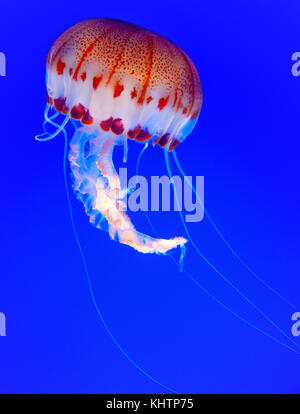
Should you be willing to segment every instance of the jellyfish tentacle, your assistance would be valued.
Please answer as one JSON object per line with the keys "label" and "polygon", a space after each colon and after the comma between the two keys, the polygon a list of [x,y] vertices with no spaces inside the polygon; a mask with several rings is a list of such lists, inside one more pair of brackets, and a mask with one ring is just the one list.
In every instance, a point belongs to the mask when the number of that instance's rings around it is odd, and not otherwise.
{"label": "jellyfish tentacle", "polygon": [[223,234],[206,210],[200,196],[195,188],[192,183],[186,175],[179,161],[175,149],[172,153],[177,167],[189,186],[191,188],[197,199],[200,203],[201,207],[205,213],[205,215],[215,230],[226,246],[231,252],[247,271],[251,274],[261,283],[274,294],[278,296],[278,297],[296,311],[299,308],[288,299],[284,297],[281,293],[270,285],[251,268],[239,255],[229,243],[225,238]]}
{"label": "jellyfish tentacle", "polygon": [[[149,146],[148,142],[146,142],[140,152],[137,160],[136,169],[136,173],[135,188],[136,188],[138,180],[139,173],[139,169],[142,156]],[[147,217],[149,216],[147,215],[146,215]]]}
{"label": "jellyfish tentacle", "polygon": [[126,163],[127,162],[128,154],[128,140],[127,135],[124,135],[123,146],[123,163]]}
{"label": "jellyfish tentacle", "polygon": [[[139,170],[141,159],[144,153],[147,149],[149,145],[147,141],[143,147],[139,154],[137,162],[136,171],[136,186],[139,174]],[[185,244],[184,244],[180,246],[181,248],[180,256],[178,264],[179,268],[179,272],[183,270],[183,262],[186,252],[186,248]],[[144,208],[144,212],[147,220],[155,236],[158,237],[158,233],[152,223],[146,210]],[[141,202],[142,204],[142,199]]]}
{"label": "jellyfish tentacle", "polygon": [[[148,146],[148,141],[143,147],[139,154],[137,162],[136,171],[136,184],[139,174],[139,170],[141,159],[144,153],[147,149],[149,145]],[[180,273],[182,270],[183,272],[183,262],[186,252],[186,248],[185,244],[180,246],[181,248],[180,256],[178,264]],[[144,212],[147,220],[153,232],[157,238],[158,234],[153,224],[152,223],[146,210],[144,208]],[[142,204],[142,199],[141,202]]]}
{"label": "jellyfish tentacle", "polygon": [[[140,153],[138,157],[136,171],[136,177],[138,177],[141,160],[142,157],[148,147],[148,143],[146,143],[140,152]],[[153,232],[156,237],[158,236],[158,233],[149,216],[146,210],[147,209],[143,209],[144,213],[149,224]],[[142,199],[141,202],[142,204]]]}
{"label": "jellyfish tentacle", "polygon": [[[224,309],[234,316],[239,320],[243,322],[247,325],[271,340],[298,355],[300,355],[300,352],[296,350],[289,345],[283,342],[259,327],[252,323],[248,320],[232,309],[219,299],[203,286],[202,286],[198,280],[193,277],[190,273],[183,269],[183,273],[190,279],[207,295]],[[170,257],[177,266],[179,264],[171,254]]]}
{"label": "jellyfish tentacle", "polygon": [[[215,302],[220,306],[231,314],[239,320],[271,340],[289,350],[298,355],[300,355],[300,352],[296,350],[287,344],[283,342],[257,326],[232,309],[222,301],[219,299],[203,286],[202,286],[198,280],[189,273],[186,269],[182,268],[182,272],[191,280],[208,296]],[[136,176],[140,175],[139,174],[139,169],[142,156],[147,148],[146,145],[141,151],[139,155],[137,165],[136,172]],[[144,213],[148,222],[152,229],[153,232],[157,237],[158,233],[155,227],[151,221],[148,214],[146,210],[144,210]],[[180,270],[181,264],[181,256],[178,262],[174,257],[171,252],[169,255],[170,258]]]}
{"label": "jellyfish tentacle", "polygon": [[[49,135],[47,131],[39,135],[36,135],[35,138],[38,141],[42,141],[44,142],[49,141],[53,139],[64,129],[68,122],[71,116],[67,115],[61,125],[55,124],[56,125],[58,126],[56,131],[52,134]],[[51,119],[47,117],[46,119],[48,123],[54,124]],[[42,137],[47,134],[48,135],[44,138],[42,138]]]}
{"label": "jellyfish tentacle", "polygon": [[[218,276],[222,278],[225,283],[227,284],[239,295],[252,307],[267,321],[276,329],[286,338],[298,348],[300,348],[300,345],[288,336],[267,314],[246,295],[232,282],[220,271],[213,265],[199,249],[193,239],[187,227],[183,217],[182,212],[178,209],[182,223],[189,240],[197,253],[204,261]],[[166,148],[164,152],[165,156],[165,160],[168,173],[170,178],[172,177],[172,174],[170,166],[169,157],[169,153]],[[176,188],[177,187],[173,186],[174,190],[175,198],[177,205],[178,203],[178,198]]]}
{"label": "jellyfish tentacle", "polygon": [[[156,379],[135,362],[124,349],[115,337],[106,322],[98,305],[93,288],[91,279],[87,264],[86,258],[82,247],[79,238],[78,232],[75,223],[68,185],[67,178],[66,164],[68,147],[68,139],[67,134],[65,130],[63,130],[64,136],[65,137],[64,146],[63,168],[64,174],[64,181],[70,217],[73,230],[76,242],[79,249],[85,273],[87,278],[89,289],[93,304],[100,319],[107,333],[121,353],[137,370],[150,380],[156,384],[160,386],[171,393],[178,394],[174,389],[162,383]],[[79,133],[77,137],[79,139]]]}
{"label": "jellyfish tentacle", "polygon": [[[147,235],[137,232],[129,217],[126,214],[124,210],[124,204],[121,199],[123,195],[119,179],[114,167],[112,159],[113,150],[116,143],[116,139],[113,134],[104,134],[97,132],[92,133],[93,130],[87,127],[77,129],[70,143],[70,149],[69,158],[74,179],[74,188],[79,199],[83,202],[86,212],[89,217],[92,224],[103,230],[108,230],[111,238],[123,244],[129,245],[138,251],[144,253],[151,253],[164,254],[173,249],[186,243],[186,239],[182,237],[177,237],[170,239],[153,238]],[[90,145],[90,153],[87,160],[83,149],[88,141]]]}
{"label": "jellyfish tentacle", "polygon": [[[48,114],[49,108],[47,112],[45,110],[45,119],[43,123],[43,126],[44,134],[48,136],[52,134],[47,130],[48,123],[50,125],[53,125],[53,121],[60,115],[58,114],[60,113],[56,112],[52,115],[49,118]],[[42,133],[41,135],[43,135]]]}
{"label": "jellyfish tentacle", "polygon": [[[171,393],[178,394],[174,389],[164,384],[156,379],[135,362],[124,349],[117,340],[109,328],[101,312],[96,300],[84,252],[81,245],[74,219],[73,214],[68,185],[67,178],[66,164],[68,147],[68,138],[66,130],[63,128],[58,132],[63,132],[64,136],[64,153],[63,162],[64,180],[70,216],[76,242],[78,246],[86,275],[87,277],[89,289],[95,309],[107,333],[124,357],[141,373],[150,380]],[[72,164],[73,166],[72,171],[79,174],[80,165],[76,164],[76,152],[83,152],[83,148],[86,142],[90,140],[93,141],[93,137],[98,134],[87,133],[86,128],[82,128],[80,131],[76,129],[72,142],[72,146],[69,152],[69,158],[73,158]],[[45,120],[57,128],[61,127],[52,120],[56,118],[55,114],[51,117]],[[88,169],[82,156],[82,167],[86,173]],[[44,133],[50,135],[46,130]]]}
{"label": "jellyfish tentacle", "polygon": [[60,113],[56,112],[51,116],[49,118],[48,113],[50,109],[50,105],[48,104],[47,103],[44,112],[43,132],[43,133],[36,135],[35,138],[38,141],[44,141],[45,139],[41,138],[44,136],[49,137],[51,134],[46,128],[48,124],[54,125],[57,129],[59,126],[59,125],[55,123],[53,123],[53,120],[59,116],[59,114]]}
{"label": "jellyfish tentacle", "polygon": [[125,194],[124,195],[120,194],[121,188],[119,177],[116,171],[112,160],[112,156],[115,145],[115,138],[111,133],[111,136],[107,138],[103,143],[101,150],[99,147],[99,151],[97,163],[97,167],[100,171],[103,177],[107,178],[110,189],[110,194],[112,198],[118,199],[123,198]]}

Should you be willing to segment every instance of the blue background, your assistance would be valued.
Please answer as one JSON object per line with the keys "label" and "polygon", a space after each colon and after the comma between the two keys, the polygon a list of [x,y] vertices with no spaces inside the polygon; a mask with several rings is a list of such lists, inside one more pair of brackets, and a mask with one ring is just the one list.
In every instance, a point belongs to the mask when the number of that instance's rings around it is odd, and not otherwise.
{"label": "blue background", "polygon": [[[300,79],[291,75],[291,54],[300,50],[299,1],[178,1],[125,2],[71,1],[29,2],[6,1],[1,6],[0,29],[0,50],[7,55],[7,77],[0,78],[1,160],[1,239],[0,310],[7,316],[7,337],[0,338],[0,392],[143,393],[158,393],[166,391],[141,374],[122,355],[107,334],[93,306],[82,264],[70,222],[63,180],[63,136],[45,144],[34,141],[34,135],[41,132],[45,99],[45,59],[51,44],[64,30],[81,20],[92,17],[113,17],[133,22],[170,38],[188,53],[198,68],[203,86],[204,104],[196,129],[176,152],[188,175],[205,175],[205,202],[207,210],[241,257],[267,282],[300,307],[299,206],[299,139]],[[107,324],[129,355],[152,376],[178,392],[195,393],[259,392],[296,393],[300,391],[299,356],[272,341],[237,319],[208,296],[184,274],[180,273],[169,257],[137,254],[134,250],[110,241],[108,235],[90,226],[81,205],[72,194],[72,203],[80,237],[87,259],[96,298]],[[290,335],[292,309],[257,282],[232,256],[205,218],[201,223],[189,224],[190,232],[203,253],[300,345],[300,339]],[[197,255],[189,244],[184,267],[206,288],[234,310],[285,343],[290,343],[219,278]],[[151,213],[151,217],[161,236],[185,235],[178,213]],[[166,174],[162,151],[156,147],[144,155],[140,172],[145,176]],[[139,146],[130,143],[128,169],[134,173]],[[143,213],[135,213],[133,220],[139,230],[151,233]]]}

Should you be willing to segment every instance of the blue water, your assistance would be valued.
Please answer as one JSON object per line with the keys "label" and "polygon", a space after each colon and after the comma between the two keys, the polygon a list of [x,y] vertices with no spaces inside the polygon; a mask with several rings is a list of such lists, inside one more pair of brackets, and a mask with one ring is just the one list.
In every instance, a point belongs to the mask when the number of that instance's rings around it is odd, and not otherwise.
{"label": "blue water", "polygon": [[[183,48],[191,57],[198,69],[203,86],[204,102],[199,120],[192,134],[176,151],[186,174],[205,176],[205,207],[234,249],[265,281],[300,308],[299,205],[299,143],[300,77],[293,77],[291,55],[300,50],[299,1],[254,1],[250,3],[189,1],[182,8],[182,2],[152,0],[151,4],[143,2],[53,1],[49,4],[29,1],[15,5],[11,1],[1,5],[0,28],[0,49],[7,57],[7,77],[0,77],[1,161],[1,244],[0,311],[5,313],[7,321],[7,337],[0,337],[0,392],[43,392],[158,393],[166,390],[142,374],[126,360],[107,334],[95,310],[70,221],[63,177],[63,134],[48,143],[37,143],[33,137],[41,131],[46,97],[44,84],[46,55],[53,41],[72,24],[90,17],[112,17],[133,22],[166,36]],[[299,371],[300,357],[251,328],[222,307],[195,284],[168,257],[138,254],[130,248],[111,241],[108,236],[90,225],[81,205],[70,192],[78,232],[85,254],[97,303],[110,329],[131,358],[154,378],[179,392],[283,392],[299,393],[300,389]],[[291,315],[295,311],[250,275],[232,255],[206,218],[201,223],[188,223],[189,231],[202,253],[271,318],[300,346],[300,337],[291,337]],[[184,263],[185,268],[201,285],[234,311],[279,340],[296,348],[206,265],[189,242]],[[163,238],[185,234],[178,213],[152,212],[151,219]],[[157,148],[147,150],[142,157],[140,171],[145,176],[166,174],[163,151]],[[140,146],[130,142],[128,158],[129,174],[134,174]],[[132,217],[138,230],[151,234],[151,228],[141,211]],[[121,150],[116,159],[121,162]]]}

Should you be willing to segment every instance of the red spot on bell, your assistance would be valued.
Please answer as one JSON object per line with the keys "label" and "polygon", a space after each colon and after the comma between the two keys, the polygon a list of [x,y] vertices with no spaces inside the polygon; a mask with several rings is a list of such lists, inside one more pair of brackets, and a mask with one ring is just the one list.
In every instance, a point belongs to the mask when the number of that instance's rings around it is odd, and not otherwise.
{"label": "red spot on bell", "polygon": [[106,132],[110,130],[113,120],[113,118],[111,117],[106,120],[105,120],[100,123],[100,127],[105,131],[106,131]]}
{"label": "red spot on bell", "polygon": [[79,120],[84,116],[87,111],[85,107],[81,104],[79,104],[77,105],[72,107],[70,114],[70,116],[74,119]]}
{"label": "red spot on bell", "polygon": [[72,76],[73,70],[71,67],[69,70],[69,75]]}
{"label": "red spot on bell", "polygon": [[64,113],[62,114],[67,114],[68,112],[68,107],[66,105],[66,98],[58,98],[53,100],[55,109],[59,112]]}
{"label": "red spot on bell", "polygon": [[158,144],[159,141],[161,137],[159,137],[155,139],[153,145],[154,147],[157,143]]}
{"label": "red spot on bell", "polygon": [[67,65],[60,59],[59,59],[56,66],[57,73],[58,75],[62,75],[65,67]]}
{"label": "red spot on bell", "polygon": [[135,87],[131,92],[131,98],[133,99],[137,97],[137,92]]}
{"label": "red spot on bell", "polygon": [[83,124],[87,125],[91,125],[93,122],[93,118],[90,114],[89,111],[87,111],[81,121]]}
{"label": "red spot on bell", "polygon": [[158,139],[157,140],[158,145],[163,148],[164,147],[166,146],[169,140],[170,134],[168,133],[166,134],[165,134],[161,137]]}
{"label": "red spot on bell", "polygon": [[152,136],[147,129],[144,129],[143,131],[142,129],[136,137],[136,140],[139,142],[144,142],[149,140]]}
{"label": "red spot on bell", "polygon": [[124,131],[124,127],[121,118],[117,118],[113,120],[111,127],[112,132],[116,134],[117,135],[121,135]]}
{"label": "red spot on bell", "polygon": [[94,77],[93,80],[93,89],[96,90],[101,81],[103,76],[101,75],[97,77]]}
{"label": "red spot on bell", "polygon": [[82,81],[84,82],[86,78],[87,77],[86,72],[83,72],[80,77],[81,77]]}
{"label": "red spot on bell", "polygon": [[113,94],[114,98],[115,98],[119,96],[120,96],[124,89],[124,86],[119,83],[119,81],[117,81],[114,88],[114,96]]}
{"label": "red spot on bell", "polygon": [[173,150],[179,145],[180,141],[176,139],[173,139],[173,140],[169,146],[169,151],[172,151]]}
{"label": "red spot on bell", "polygon": [[162,98],[160,99],[158,104],[158,108],[161,110],[166,106],[169,100],[169,96],[166,98]]}
{"label": "red spot on bell", "polygon": [[151,96],[149,96],[146,101],[148,105],[153,99],[153,97]]}
{"label": "red spot on bell", "polygon": [[131,139],[135,139],[141,130],[141,126],[139,125],[136,126],[136,127],[132,129],[127,132],[127,136]]}

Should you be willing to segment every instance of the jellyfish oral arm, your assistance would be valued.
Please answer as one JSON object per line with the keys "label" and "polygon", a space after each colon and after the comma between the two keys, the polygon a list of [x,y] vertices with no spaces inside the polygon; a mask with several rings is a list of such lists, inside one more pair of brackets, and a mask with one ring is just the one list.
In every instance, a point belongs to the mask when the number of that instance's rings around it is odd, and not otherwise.
{"label": "jellyfish oral arm", "polygon": [[95,227],[108,231],[111,238],[122,243],[130,246],[142,253],[150,253],[165,254],[170,250],[179,246],[182,247],[187,241],[184,237],[177,237],[170,239],[153,238],[149,236],[136,231],[134,226],[124,210],[124,203],[121,201],[128,189],[121,189],[119,178],[115,170],[112,159],[113,150],[116,143],[116,137],[112,134],[104,134],[90,130],[89,127],[83,127],[76,130],[75,134],[70,144],[70,149],[69,158],[74,180],[74,189],[79,199],[83,202],[86,212],[90,219],[90,221]]}

